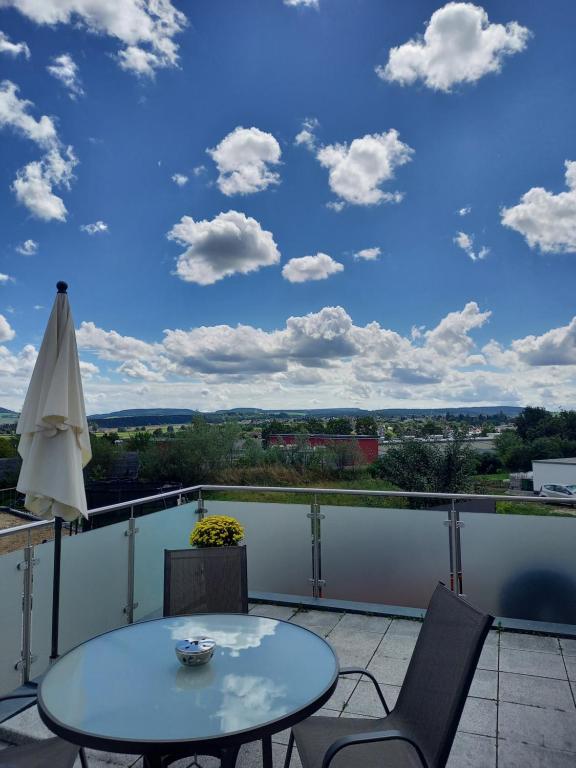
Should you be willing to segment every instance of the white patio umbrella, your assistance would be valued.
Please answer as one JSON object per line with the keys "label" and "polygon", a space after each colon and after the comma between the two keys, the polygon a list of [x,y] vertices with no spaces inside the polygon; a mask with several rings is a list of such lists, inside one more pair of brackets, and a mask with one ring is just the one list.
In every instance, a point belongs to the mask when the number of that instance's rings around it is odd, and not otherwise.
{"label": "white patio umbrella", "polygon": [[62,520],[72,521],[81,516],[88,517],[82,468],[90,461],[92,455],[84,402],[74,325],[68,300],[66,283],[60,281],[57,285],[58,291],[34,369],[17,427],[17,433],[21,435],[18,448],[23,461],[17,486],[18,491],[26,494],[25,507],[34,514],[45,519],[55,518],[54,570],[51,659],[58,657],[58,633]]}

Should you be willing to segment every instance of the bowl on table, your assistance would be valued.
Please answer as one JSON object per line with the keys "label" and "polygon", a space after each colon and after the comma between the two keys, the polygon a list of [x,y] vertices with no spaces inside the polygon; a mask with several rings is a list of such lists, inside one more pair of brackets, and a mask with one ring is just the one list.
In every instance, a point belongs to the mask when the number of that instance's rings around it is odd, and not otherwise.
{"label": "bowl on table", "polygon": [[176,645],[175,649],[176,655],[181,664],[188,667],[199,666],[205,664],[212,658],[216,644],[213,639],[205,637],[199,638],[192,638],[180,641]]}

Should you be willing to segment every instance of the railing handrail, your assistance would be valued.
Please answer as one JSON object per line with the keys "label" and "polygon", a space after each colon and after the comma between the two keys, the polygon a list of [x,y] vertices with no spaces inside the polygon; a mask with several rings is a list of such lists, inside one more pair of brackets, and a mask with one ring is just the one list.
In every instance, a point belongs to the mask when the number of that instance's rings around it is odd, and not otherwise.
{"label": "railing handrail", "polygon": [[[568,506],[576,506],[576,501],[548,497],[495,494],[481,494],[422,492],[358,489],[299,487],[235,485],[199,484],[185,488],[178,489],[88,510],[88,519],[107,512],[117,511],[179,496],[206,491],[218,491],[287,493],[321,495],[335,494],[345,496],[368,496],[380,498],[421,498],[449,501],[470,501],[477,500],[500,501],[512,501],[526,503],[562,504]],[[54,520],[40,521],[0,530],[0,537],[52,525]]]}

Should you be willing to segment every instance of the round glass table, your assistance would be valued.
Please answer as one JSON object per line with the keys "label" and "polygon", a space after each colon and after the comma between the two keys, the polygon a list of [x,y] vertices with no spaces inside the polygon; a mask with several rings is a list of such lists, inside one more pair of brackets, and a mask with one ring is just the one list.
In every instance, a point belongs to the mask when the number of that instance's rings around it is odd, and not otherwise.
{"label": "round glass table", "polygon": [[[242,614],[201,614],[160,619],[137,623],[100,635],[74,648],[55,663],[44,677],[39,688],[38,707],[42,720],[56,734],[73,743],[106,751],[144,755],[147,766],[161,765],[161,757],[184,757],[195,753],[218,755],[226,766],[233,765],[241,744],[262,739],[264,767],[272,766],[271,735],[289,727],[311,715],[329,699],[337,685],[338,663],[330,644],[313,632],[288,622]],[[197,667],[182,667],[175,654],[175,645],[179,640],[207,636],[217,641],[214,655],[207,664]]]}

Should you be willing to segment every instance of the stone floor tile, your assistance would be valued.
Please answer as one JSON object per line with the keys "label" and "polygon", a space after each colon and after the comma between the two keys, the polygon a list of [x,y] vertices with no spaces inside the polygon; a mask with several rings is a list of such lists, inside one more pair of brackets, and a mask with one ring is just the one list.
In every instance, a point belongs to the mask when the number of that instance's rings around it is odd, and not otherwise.
{"label": "stone floor tile", "polygon": [[468,697],[462,715],[459,725],[458,730],[463,732],[492,737],[496,737],[497,731],[497,703],[488,699],[483,699]]}
{"label": "stone floor tile", "polygon": [[378,649],[378,653],[392,658],[409,659],[411,658],[417,640],[417,636],[407,635],[388,635],[387,633],[384,637]]}
{"label": "stone floor tile", "polygon": [[559,642],[563,653],[566,656],[576,656],[576,639],[561,638]]}
{"label": "stone floor tile", "polygon": [[24,744],[53,737],[54,735],[44,724],[41,720],[36,706],[29,708],[0,724],[0,739],[15,745]]}
{"label": "stone floor tile", "polygon": [[507,702],[541,707],[566,711],[574,711],[575,707],[568,681],[518,674],[501,672],[499,679],[499,700]]}
{"label": "stone floor tile", "polygon": [[570,681],[576,682],[576,657],[565,656],[564,659],[566,666],[568,677]]}
{"label": "stone floor tile", "polygon": [[[385,717],[385,711],[374,687],[373,683],[361,681],[357,686],[347,704],[345,710],[348,713],[353,713],[360,716],[364,716]],[[400,690],[400,686],[382,685],[381,688],[386,702],[390,710],[394,709]]]}
{"label": "stone floor tile", "polygon": [[332,630],[339,622],[344,614],[335,612],[327,611],[300,609],[291,619],[292,623],[305,627],[320,627]]}
{"label": "stone floor tile", "polygon": [[511,632],[502,632],[500,638],[500,649],[505,648],[530,651],[539,651],[555,653],[560,653],[558,638],[550,636],[542,636]]}
{"label": "stone floor tile", "polygon": [[498,649],[497,645],[485,645],[481,653],[478,663],[478,669],[497,671],[498,667]]}
{"label": "stone floor tile", "polygon": [[93,762],[105,764],[109,766],[122,766],[127,767],[132,766],[137,759],[137,756],[124,754],[100,751],[89,749],[85,749],[88,763],[91,768]]}
{"label": "stone floor tile", "polygon": [[[501,702],[499,708],[498,733],[500,738],[516,742],[524,742],[549,749],[576,752],[576,712],[566,712],[505,702]],[[576,754],[573,758],[576,765]]]}
{"label": "stone floor tile", "polygon": [[338,627],[330,633],[327,638],[337,654],[341,667],[358,667],[365,668],[373,656],[381,641],[383,636],[379,633],[360,631],[341,631]]}
{"label": "stone floor tile", "polygon": [[399,619],[394,619],[389,627],[387,634],[390,635],[406,635],[417,636],[419,633],[422,626],[422,622]]}
{"label": "stone floor tile", "polygon": [[499,644],[500,632],[494,630],[490,630],[485,640],[484,647],[497,647]]}
{"label": "stone floor tile", "polygon": [[557,654],[534,651],[524,651],[505,648],[501,648],[499,665],[500,671],[514,673],[531,675],[559,679],[566,679],[566,671],[561,655]]}
{"label": "stone floor tile", "polygon": [[498,672],[490,670],[477,669],[473,679],[470,691],[470,696],[478,698],[483,698],[496,700],[498,693]]}
{"label": "stone floor tile", "polygon": [[368,666],[368,670],[373,673],[379,683],[391,685],[401,686],[405,676],[409,662],[407,660],[391,658],[376,654],[370,662]]}
{"label": "stone floor tile", "polygon": [[574,768],[575,762],[574,754],[539,747],[532,745],[500,739],[498,745],[498,768]]}
{"label": "stone floor tile", "polygon": [[384,634],[389,629],[392,620],[386,617],[372,616],[361,614],[349,614],[344,615],[338,625],[338,630],[362,630]]}
{"label": "stone floor tile", "polygon": [[447,764],[447,768],[496,768],[496,739],[475,734],[459,732],[456,735]]}
{"label": "stone floor tile", "polygon": [[290,620],[297,610],[294,607],[286,606],[260,604],[255,606],[250,612],[253,615],[274,619],[285,620]]}
{"label": "stone floor tile", "polygon": [[336,690],[332,696],[324,706],[327,709],[340,711],[345,708],[346,703],[352,694],[357,684],[357,681],[346,677],[343,677],[339,679]]}

